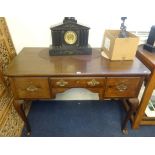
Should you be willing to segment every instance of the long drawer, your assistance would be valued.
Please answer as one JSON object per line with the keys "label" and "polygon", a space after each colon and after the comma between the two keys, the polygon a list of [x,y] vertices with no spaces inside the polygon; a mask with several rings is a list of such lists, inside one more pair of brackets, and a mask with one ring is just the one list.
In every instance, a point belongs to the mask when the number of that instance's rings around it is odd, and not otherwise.
{"label": "long drawer", "polygon": [[67,90],[73,88],[85,88],[91,91],[92,92],[97,93],[99,94],[99,98],[103,98],[103,96],[105,89],[105,78],[84,77],[75,78],[74,76],[74,78],[70,77],[65,77],[61,78],[50,78],[50,86],[51,90],[52,98],[55,98],[56,94],[59,93],[65,92]]}
{"label": "long drawer", "polygon": [[42,99],[46,98],[50,98],[50,92],[48,78],[44,77],[21,77],[17,78],[13,78],[13,81],[12,81],[14,85],[13,88],[14,86],[14,95],[16,98],[25,99],[31,99],[35,98],[33,99],[44,98]]}
{"label": "long drawer", "polygon": [[93,87],[91,88],[98,87],[104,87],[105,85],[105,78],[92,78],[94,77],[88,78],[90,77],[86,78],[74,78],[64,77],[62,78],[50,78],[50,81],[51,87],[60,88],[76,88],[80,87],[82,88],[86,88]]}

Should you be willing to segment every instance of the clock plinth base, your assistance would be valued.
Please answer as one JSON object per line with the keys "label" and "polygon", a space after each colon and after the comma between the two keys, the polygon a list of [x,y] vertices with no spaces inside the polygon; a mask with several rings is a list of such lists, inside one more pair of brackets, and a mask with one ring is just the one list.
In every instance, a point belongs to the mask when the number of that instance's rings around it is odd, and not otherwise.
{"label": "clock plinth base", "polygon": [[72,47],[66,48],[55,48],[51,45],[49,48],[49,55],[51,56],[55,56],[70,55],[91,55],[92,53],[92,48],[90,46],[86,47],[83,47],[79,48],[81,47],[74,48],[76,47],[70,48]]}

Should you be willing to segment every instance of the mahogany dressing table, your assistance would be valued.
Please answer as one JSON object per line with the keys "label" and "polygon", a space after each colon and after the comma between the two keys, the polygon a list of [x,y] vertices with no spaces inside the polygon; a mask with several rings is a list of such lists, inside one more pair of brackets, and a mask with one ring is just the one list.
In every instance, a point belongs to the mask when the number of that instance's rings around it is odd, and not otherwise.
{"label": "mahogany dressing table", "polygon": [[[138,97],[139,92],[145,77],[149,75],[150,73],[149,69],[144,65],[135,57],[134,61],[111,61],[101,56],[101,49],[92,49],[92,55],[62,56],[49,56],[49,48],[24,48],[16,57],[9,66],[5,74],[9,78],[15,99],[18,100],[24,99],[22,100],[50,99],[55,98],[56,94],[63,92],[68,89],[75,88],[85,88],[91,91],[99,94],[99,99],[117,99],[126,100]],[[25,123],[28,132],[30,133],[31,129],[28,121],[25,115],[22,104],[16,101],[14,102],[14,106],[20,116]],[[126,115],[126,117],[122,125],[122,130],[126,131],[126,125],[131,113]]]}

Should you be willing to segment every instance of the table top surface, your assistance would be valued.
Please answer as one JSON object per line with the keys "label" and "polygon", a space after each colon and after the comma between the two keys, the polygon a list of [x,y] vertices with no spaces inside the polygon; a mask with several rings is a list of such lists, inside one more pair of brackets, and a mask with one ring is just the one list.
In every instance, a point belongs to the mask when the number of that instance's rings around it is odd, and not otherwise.
{"label": "table top surface", "polygon": [[49,48],[40,47],[26,47],[28,48],[23,48],[23,50],[16,56],[12,62],[8,67],[7,72],[6,70],[5,75],[10,76],[121,76],[119,75],[125,76],[129,76],[146,75],[150,74],[150,72],[135,56],[134,60],[128,61],[111,61],[101,56],[101,49],[93,48],[92,55],[79,55],[53,56],[49,56]]}

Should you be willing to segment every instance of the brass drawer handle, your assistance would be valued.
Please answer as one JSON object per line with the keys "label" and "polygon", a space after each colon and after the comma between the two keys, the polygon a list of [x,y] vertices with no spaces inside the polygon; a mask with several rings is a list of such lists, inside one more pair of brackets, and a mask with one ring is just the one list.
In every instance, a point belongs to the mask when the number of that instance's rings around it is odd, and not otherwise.
{"label": "brass drawer handle", "polygon": [[128,86],[123,83],[119,84],[116,86],[116,87],[118,91],[122,92],[128,89]]}
{"label": "brass drawer handle", "polygon": [[69,83],[63,80],[59,80],[61,81],[56,82],[56,85],[62,87],[66,86],[66,85]]}
{"label": "brass drawer handle", "polygon": [[90,86],[95,86],[100,84],[100,82],[99,82],[94,79],[93,79],[90,81],[86,83]]}
{"label": "brass drawer handle", "polygon": [[39,88],[33,85],[31,85],[27,87],[26,90],[30,92],[33,92],[38,91]]}

